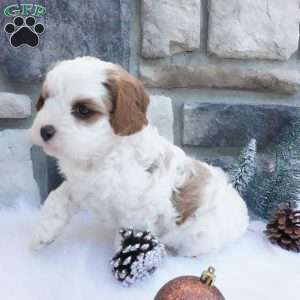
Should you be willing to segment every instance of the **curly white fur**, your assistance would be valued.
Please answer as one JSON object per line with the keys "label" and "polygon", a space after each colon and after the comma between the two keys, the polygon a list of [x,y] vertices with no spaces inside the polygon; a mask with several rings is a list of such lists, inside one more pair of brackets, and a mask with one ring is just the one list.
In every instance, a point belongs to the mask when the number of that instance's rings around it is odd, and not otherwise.
{"label": "curly white fur", "polygon": [[[228,242],[239,238],[246,230],[248,222],[247,206],[229,182],[226,175],[221,169],[213,167],[201,162],[197,163],[210,175],[198,185],[204,185],[199,199],[199,207],[180,225],[177,221],[180,213],[174,204],[174,194],[179,193],[193,174],[193,160],[185,155],[181,149],[171,144],[161,136],[154,127],[148,125],[138,132],[127,136],[120,136],[115,133],[109,121],[109,113],[102,115],[96,122],[87,125],[79,123],[70,112],[72,101],[77,98],[91,98],[100,106],[104,107],[109,98],[108,92],[103,83],[107,82],[107,70],[114,68],[113,64],[104,62],[94,58],[83,57],[61,62],[48,73],[44,85],[49,93],[47,101],[37,115],[32,128],[32,136],[34,143],[42,146],[45,152],[58,158],[60,168],[67,180],[56,190],[51,192],[42,209],[41,218],[34,235],[33,244],[35,248],[40,248],[54,241],[59,235],[74,213],[81,208],[93,209],[103,221],[104,225],[117,231],[122,227],[132,226],[141,230],[147,229],[159,237],[161,241],[181,255],[195,256],[220,250]],[[57,132],[50,141],[44,142],[40,135],[40,128],[50,124],[55,127]]]}

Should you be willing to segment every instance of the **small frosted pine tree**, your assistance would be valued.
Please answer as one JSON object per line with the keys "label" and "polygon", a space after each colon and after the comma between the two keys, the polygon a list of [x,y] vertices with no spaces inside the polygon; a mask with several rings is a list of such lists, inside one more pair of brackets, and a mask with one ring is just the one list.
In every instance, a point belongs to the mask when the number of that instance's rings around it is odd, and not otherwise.
{"label": "small frosted pine tree", "polygon": [[294,119],[279,137],[278,145],[275,147],[276,167],[273,177],[273,183],[270,191],[269,208],[268,216],[272,211],[276,207],[283,202],[290,201],[300,201],[300,120]]}
{"label": "small frosted pine tree", "polygon": [[256,170],[256,139],[252,138],[254,139],[251,139],[247,146],[243,149],[239,157],[238,162],[234,167],[231,172],[231,176],[233,185],[238,192],[242,195],[244,195],[250,182],[255,174]]}
{"label": "small frosted pine tree", "polygon": [[271,172],[257,172],[246,193],[245,198],[250,208],[258,215],[264,218],[270,217],[275,208],[281,203],[289,201],[300,201],[300,120],[295,119],[286,126],[278,136],[275,142],[271,144],[270,151],[275,159],[275,170]]}
{"label": "small frosted pine tree", "polygon": [[270,200],[272,197],[271,192],[272,194],[272,188],[276,183],[275,179],[272,173],[267,171],[263,171],[258,173],[257,171],[251,182],[248,187],[247,191],[243,196],[250,210],[254,212],[257,215],[265,219],[269,214],[271,202]]}

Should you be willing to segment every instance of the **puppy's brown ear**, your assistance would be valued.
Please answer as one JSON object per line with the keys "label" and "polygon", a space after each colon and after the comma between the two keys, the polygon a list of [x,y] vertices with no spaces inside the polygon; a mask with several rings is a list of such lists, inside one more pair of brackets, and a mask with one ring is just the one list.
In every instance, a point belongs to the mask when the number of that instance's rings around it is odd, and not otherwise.
{"label": "puppy's brown ear", "polygon": [[110,92],[112,104],[112,109],[110,117],[110,123],[115,133],[122,136],[134,134],[142,129],[148,122],[146,116],[147,107],[149,103],[149,98],[141,82],[130,75],[125,70],[119,69],[111,71],[107,73],[108,79],[106,85]]}
{"label": "puppy's brown ear", "polygon": [[44,105],[45,101],[45,98],[41,95],[40,95],[36,104],[36,109],[37,111],[41,110]]}

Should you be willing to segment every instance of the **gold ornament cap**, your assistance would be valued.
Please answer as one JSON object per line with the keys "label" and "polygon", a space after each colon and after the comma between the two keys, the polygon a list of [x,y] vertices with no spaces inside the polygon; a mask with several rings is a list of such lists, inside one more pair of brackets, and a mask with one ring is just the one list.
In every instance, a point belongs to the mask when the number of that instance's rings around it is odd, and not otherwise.
{"label": "gold ornament cap", "polygon": [[213,286],[214,283],[216,278],[215,272],[215,268],[211,266],[209,266],[209,268],[201,274],[200,281],[208,286]]}

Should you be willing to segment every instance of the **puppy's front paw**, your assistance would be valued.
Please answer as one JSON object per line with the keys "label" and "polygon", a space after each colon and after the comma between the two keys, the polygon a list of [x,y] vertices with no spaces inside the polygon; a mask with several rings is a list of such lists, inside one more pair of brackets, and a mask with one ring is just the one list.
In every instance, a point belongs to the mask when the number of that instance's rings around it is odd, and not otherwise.
{"label": "puppy's front paw", "polygon": [[35,251],[37,251],[47,246],[53,242],[54,242],[54,239],[51,239],[44,234],[42,234],[38,232],[36,232],[33,237],[32,241],[31,242],[30,248]]}

